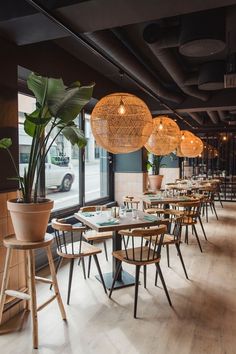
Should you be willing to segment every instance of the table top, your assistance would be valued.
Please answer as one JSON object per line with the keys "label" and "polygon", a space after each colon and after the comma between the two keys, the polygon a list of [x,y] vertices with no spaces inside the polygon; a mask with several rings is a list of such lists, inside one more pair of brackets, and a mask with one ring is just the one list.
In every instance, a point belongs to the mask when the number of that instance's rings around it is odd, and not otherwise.
{"label": "table top", "polygon": [[195,198],[188,196],[181,196],[167,197],[155,195],[144,195],[142,198],[144,202],[148,203],[149,204],[175,204],[181,202],[188,202],[199,201],[200,197],[199,196],[193,197]]}
{"label": "table top", "polygon": [[98,232],[111,231],[118,231],[122,229],[145,227],[157,225],[161,223],[159,219],[155,217],[141,211],[137,211],[138,213],[138,218],[134,219],[132,216],[132,212],[127,212],[126,215],[114,220],[118,221],[111,225],[99,225],[99,223],[105,223],[109,222],[108,217],[109,213],[107,211],[103,211],[101,216],[94,213],[90,213],[90,215],[81,212],[75,213],[75,217],[86,225]]}

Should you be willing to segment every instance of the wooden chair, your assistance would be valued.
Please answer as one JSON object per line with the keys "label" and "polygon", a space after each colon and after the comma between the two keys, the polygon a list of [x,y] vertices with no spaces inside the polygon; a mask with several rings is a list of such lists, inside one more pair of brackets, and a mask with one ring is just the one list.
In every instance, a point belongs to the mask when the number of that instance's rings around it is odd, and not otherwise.
{"label": "wooden chair", "polygon": [[218,217],[215,206],[215,191],[214,187],[210,186],[212,187],[206,187],[202,189],[203,194],[204,192],[204,197],[202,201],[202,204],[203,216],[206,215],[206,220],[208,223],[208,208],[210,207],[212,214],[215,214],[217,221],[218,219]]}
{"label": "wooden chair", "polygon": [[188,245],[188,231],[189,227],[192,227],[193,234],[195,235],[200,251],[202,252],[202,248],[201,245],[195,225],[196,225],[199,218],[199,216],[201,205],[200,201],[197,201],[193,202],[179,202],[177,205],[179,209],[180,207],[183,211],[183,217],[181,222],[182,228],[184,225],[185,229],[185,241]]}
{"label": "wooden chair", "polygon": [[[164,236],[162,244],[166,247],[167,255],[167,264],[169,268],[170,266],[169,246],[174,245],[175,245],[177,252],[178,255],[182,265],[186,278],[189,279],[188,276],[180,248],[181,240],[181,233],[183,218],[183,216],[179,216],[179,214],[178,210],[172,210],[172,212],[170,215],[170,219],[169,219],[173,224],[173,229],[172,233],[165,233]],[[153,238],[152,242],[155,243],[155,242],[159,243],[159,237],[157,237],[157,240]],[[157,286],[157,282],[158,272],[156,272],[155,283]]]}
{"label": "wooden chair", "polygon": [[[3,243],[7,250],[0,297],[0,324],[1,324],[5,301],[6,301],[6,295],[17,299],[26,300],[26,309],[30,309],[31,312],[32,324],[33,348],[38,349],[38,317],[37,313],[43,309],[53,301],[57,300],[63,321],[66,320],[66,315],[59,290],[52,256],[51,249],[51,244],[53,240],[53,235],[49,234],[46,234],[44,240],[36,242],[26,242],[18,240],[12,235],[3,239]],[[10,272],[11,258],[12,260],[14,250],[21,252],[25,252],[26,259],[27,261],[25,269],[25,275],[27,279],[27,287],[22,289],[19,291],[8,289],[9,280],[11,271]],[[35,275],[35,251],[44,249],[46,251],[52,280]],[[48,299],[38,306],[37,305],[36,286],[36,282],[40,282],[53,285],[54,290],[54,294]],[[4,352],[3,347],[1,352]]]}
{"label": "wooden chair", "polygon": [[138,209],[139,207],[140,200],[136,199],[132,196],[127,196],[123,197],[123,202],[126,208],[131,209]]}
{"label": "wooden chair", "polygon": [[[107,293],[103,277],[101,271],[97,255],[102,252],[100,249],[86,242],[82,241],[82,235],[86,228],[87,227],[75,227],[72,225],[67,223],[62,219],[52,219],[52,226],[55,232],[55,237],[57,245],[57,253],[59,256],[58,265],[57,263],[56,272],[57,272],[64,258],[70,260],[69,280],[68,285],[67,303],[69,306],[70,299],[71,287],[73,274],[74,260],[80,258],[84,261],[84,257],[88,257],[93,256],[97,267],[101,282],[103,286],[105,293]],[[79,241],[75,241],[75,232],[79,233]]]}
{"label": "wooden chair", "polygon": [[[134,311],[134,318],[136,318],[137,312],[138,289],[139,283],[139,279],[140,267],[143,266],[144,268],[144,286],[146,289],[146,266],[154,263],[160,276],[161,281],[170,306],[172,306],[171,302],[161,270],[160,266],[161,252],[161,247],[163,242],[164,234],[166,231],[166,225],[159,225],[161,226],[150,229],[144,229],[122,230],[118,232],[121,237],[124,248],[123,250],[115,251],[111,254],[120,262],[116,270],[110,292],[109,297],[111,297],[114,287],[116,281],[121,268],[123,262],[134,265],[136,269],[135,274],[135,288]],[[159,242],[157,242],[157,238],[160,234]],[[149,242],[147,246],[146,243],[147,237]]]}
{"label": "wooden chair", "polygon": [[[89,243],[92,245],[97,242],[103,242],[106,260],[108,261],[108,256],[107,249],[106,240],[111,239],[112,239],[112,233],[111,231],[103,232],[98,232],[94,230],[89,229],[88,228],[84,234],[83,233],[83,238]],[[79,211],[82,212],[96,212],[96,210],[97,206],[95,205],[93,206],[87,206],[81,207]],[[88,277],[90,276],[91,260],[92,257],[89,257],[88,268]],[[106,206],[100,206],[102,211],[108,210]]]}

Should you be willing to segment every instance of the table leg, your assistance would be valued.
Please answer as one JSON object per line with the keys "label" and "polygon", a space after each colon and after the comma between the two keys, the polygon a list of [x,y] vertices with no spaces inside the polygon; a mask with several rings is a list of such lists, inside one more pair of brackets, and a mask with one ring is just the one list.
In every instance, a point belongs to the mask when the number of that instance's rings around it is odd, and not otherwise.
{"label": "table leg", "polygon": [[[127,272],[121,269],[121,271],[115,283],[114,289],[116,289],[134,285],[135,283],[135,278]],[[106,288],[110,290],[111,288],[116,269],[119,262],[114,256],[112,262],[112,272],[103,274],[103,276]],[[122,249],[121,238],[118,234],[118,232],[117,231],[113,231],[112,250],[115,251],[120,250]],[[96,276],[97,279],[100,280],[100,276]]]}

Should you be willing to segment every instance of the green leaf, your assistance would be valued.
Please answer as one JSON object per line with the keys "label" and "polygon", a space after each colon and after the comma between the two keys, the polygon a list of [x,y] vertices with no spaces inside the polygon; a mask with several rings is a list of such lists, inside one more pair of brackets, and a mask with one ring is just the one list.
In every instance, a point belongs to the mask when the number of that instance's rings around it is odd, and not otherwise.
{"label": "green leaf", "polygon": [[85,137],[84,138],[84,134],[77,126],[73,124],[74,125],[65,126],[65,128],[63,128],[62,132],[66,139],[70,141],[72,145],[76,145],[79,147],[84,147],[87,143],[87,141]]}
{"label": "green leaf", "polygon": [[25,119],[24,124],[24,129],[26,133],[27,134],[32,137],[34,136],[36,128],[36,125],[27,119]]}
{"label": "green leaf", "polygon": [[8,149],[12,144],[12,142],[11,138],[4,138],[0,140],[0,148],[4,149]]}
{"label": "green leaf", "polygon": [[54,103],[51,100],[49,107],[52,113],[56,117],[58,117],[65,122],[73,121],[77,117],[81,110],[89,101],[92,96],[93,89],[94,83],[88,86],[80,87],[78,82],[74,82],[69,88],[67,88],[65,93],[60,97],[58,96]]}
{"label": "green leaf", "polygon": [[36,98],[38,104],[43,105],[44,101],[45,92],[45,88],[47,88],[48,84],[48,78],[37,75],[35,73],[31,73],[28,78],[27,81],[27,85],[29,89],[33,92]]}
{"label": "green leaf", "polygon": [[52,117],[48,109],[47,111],[44,117],[43,117],[40,115],[41,113],[40,109],[37,108],[35,111],[30,114],[24,114],[26,119],[30,121],[32,123],[36,125],[41,125],[45,126],[50,121]]}

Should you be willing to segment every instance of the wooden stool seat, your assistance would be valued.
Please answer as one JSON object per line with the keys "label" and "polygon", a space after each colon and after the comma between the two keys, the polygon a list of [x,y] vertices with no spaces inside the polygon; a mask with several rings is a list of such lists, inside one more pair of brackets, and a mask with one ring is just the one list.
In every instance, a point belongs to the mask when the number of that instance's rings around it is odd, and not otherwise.
{"label": "wooden stool seat", "polygon": [[3,245],[7,248],[22,250],[36,249],[43,248],[44,248],[50,245],[53,239],[53,235],[49,234],[46,234],[44,240],[37,242],[28,242],[17,240],[15,236],[13,235],[11,235],[3,239]]}
{"label": "wooden stool seat", "polygon": [[[7,237],[3,240],[3,244],[7,249],[0,298],[0,324],[1,324],[4,305],[6,302],[6,295],[7,295],[13,298],[17,298],[27,301],[27,310],[28,308],[28,301],[30,302],[30,306],[33,330],[33,346],[36,350],[38,347],[38,325],[37,312],[41,310],[56,299],[58,303],[61,314],[63,320],[66,320],[66,315],[58,287],[54,265],[53,259],[50,247],[53,239],[52,235],[46,233],[44,240],[37,242],[25,242],[16,239],[14,235]],[[17,250],[26,252],[27,264],[27,286],[23,291],[19,291],[8,289],[9,278],[10,274],[10,266],[13,250]],[[46,251],[50,269],[52,280],[46,278],[35,276],[35,265],[34,250],[44,248]],[[37,281],[52,285],[55,293],[46,301],[37,307],[35,281]]]}

